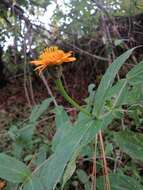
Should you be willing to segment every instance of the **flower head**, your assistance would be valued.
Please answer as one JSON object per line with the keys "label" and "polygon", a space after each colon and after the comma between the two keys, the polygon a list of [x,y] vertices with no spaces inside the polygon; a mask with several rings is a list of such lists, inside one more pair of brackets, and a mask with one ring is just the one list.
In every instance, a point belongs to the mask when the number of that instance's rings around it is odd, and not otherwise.
{"label": "flower head", "polygon": [[45,69],[48,67],[58,65],[64,64],[62,63],[67,62],[72,62],[76,60],[76,58],[74,57],[72,57],[72,51],[67,52],[67,53],[60,49],[56,46],[52,46],[54,47],[47,48],[43,51],[41,55],[40,55],[38,60],[31,61],[30,63],[35,65],[36,66],[37,66],[35,70],[38,70],[39,74]]}

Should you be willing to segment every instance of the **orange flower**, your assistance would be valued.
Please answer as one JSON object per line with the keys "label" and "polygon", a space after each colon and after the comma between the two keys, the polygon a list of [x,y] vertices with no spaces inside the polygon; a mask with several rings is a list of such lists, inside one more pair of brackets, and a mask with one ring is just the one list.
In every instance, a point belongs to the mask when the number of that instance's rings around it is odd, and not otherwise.
{"label": "orange flower", "polygon": [[72,62],[76,60],[76,58],[74,57],[72,57],[72,51],[70,51],[66,53],[62,50],[61,50],[56,46],[52,46],[54,47],[47,48],[43,51],[41,55],[40,55],[38,60],[31,61],[30,63],[35,65],[36,66],[37,66],[35,70],[38,70],[39,74],[45,69],[50,66],[60,65],[65,62]]}

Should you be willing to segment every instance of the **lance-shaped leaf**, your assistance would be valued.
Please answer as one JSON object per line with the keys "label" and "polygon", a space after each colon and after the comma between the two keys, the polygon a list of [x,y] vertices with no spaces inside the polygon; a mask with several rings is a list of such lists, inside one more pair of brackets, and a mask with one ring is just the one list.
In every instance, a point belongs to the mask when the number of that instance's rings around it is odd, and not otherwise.
{"label": "lance-shaped leaf", "polygon": [[24,163],[14,158],[3,153],[1,153],[0,156],[0,177],[10,182],[16,183],[20,183],[25,181],[26,179],[31,178],[31,173],[30,171]]}
{"label": "lance-shaped leaf", "polygon": [[121,55],[111,64],[102,78],[102,79],[96,93],[95,98],[94,113],[96,116],[100,116],[101,113],[105,102],[108,91],[111,87],[116,75],[121,67],[129,57],[132,53],[135,48],[132,48]]}

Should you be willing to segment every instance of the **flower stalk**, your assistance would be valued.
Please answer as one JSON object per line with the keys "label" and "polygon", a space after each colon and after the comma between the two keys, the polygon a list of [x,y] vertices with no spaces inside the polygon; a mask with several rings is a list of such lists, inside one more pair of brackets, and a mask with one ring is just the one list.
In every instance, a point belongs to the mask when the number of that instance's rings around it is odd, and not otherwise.
{"label": "flower stalk", "polygon": [[76,108],[83,113],[90,117],[91,117],[91,114],[83,108],[81,107],[83,106],[81,106],[74,100],[68,95],[64,87],[60,78],[58,79],[56,79],[55,82],[56,85],[61,94],[65,99],[66,100],[74,107]]}

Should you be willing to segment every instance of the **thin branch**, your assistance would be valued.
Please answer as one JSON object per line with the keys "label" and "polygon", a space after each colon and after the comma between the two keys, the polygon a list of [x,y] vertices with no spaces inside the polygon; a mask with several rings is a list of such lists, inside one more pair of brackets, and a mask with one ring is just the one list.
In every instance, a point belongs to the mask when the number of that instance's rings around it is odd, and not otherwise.
{"label": "thin branch", "polygon": [[97,154],[96,156],[97,150],[96,151],[97,147],[97,134],[95,137],[94,147],[94,151],[93,162],[92,177],[92,181],[91,190],[96,190],[96,176],[97,170],[96,172],[97,168],[96,170],[96,164]]}
{"label": "thin branch", "polygon": [[98,136],[99,134],[99,139],[101,150],[101,157],[103,157],[103,175],[105,175],[105,185],[104,189],[107,190],[111,190],[109,176],[107,163],[106,158],[105,152],[103,139],[101,129],[99,133]]}
{"label": "thin branch", "polygon": [[69,44],[67,45],[69,45],[75,49],[79,50],[80,52],[94,58],[100,60],[105,61],[109,61],[108,58],[106,58],[96,55],[89,53],[89,52],[82,49],[81,49],[75,45]]}
{"label": "thin branch", "polygon": [[49,94],[52,98],[55,105],[56,107],[58,105],[56,100],[50,88],[44,75],[43,74],[42,72],[40,76],[40,77],[42,80]]}

